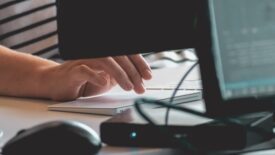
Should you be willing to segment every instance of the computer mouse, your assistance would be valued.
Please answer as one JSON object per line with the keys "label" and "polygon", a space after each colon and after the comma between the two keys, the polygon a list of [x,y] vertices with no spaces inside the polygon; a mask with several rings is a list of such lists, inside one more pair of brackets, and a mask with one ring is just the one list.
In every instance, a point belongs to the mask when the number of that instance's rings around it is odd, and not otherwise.
{"label": "computer mouse", "polygon": [[97,154],[100,149],[102,145],[99,137],[95,131],[88,126],[82,123],[73,121],[55,121],[46,123],[18,132],[18,134],[6,143],[2,149],[2,154],[5,155],[90,155]]}

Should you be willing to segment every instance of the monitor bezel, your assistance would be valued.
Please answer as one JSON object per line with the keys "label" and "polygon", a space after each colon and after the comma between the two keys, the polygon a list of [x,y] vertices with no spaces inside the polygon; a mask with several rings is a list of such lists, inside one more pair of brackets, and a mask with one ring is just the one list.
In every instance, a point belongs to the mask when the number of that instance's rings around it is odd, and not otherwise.
{"label": "monitor bezel", "polygon": [[254,112],[263,111],[274,111],[275,103],[275,96],[272,96],[257,98],[250,97],[246,98],[232,99],[228,100],[224,100],[221,93],[218,80],[214,63],[214,58],[213,51],[214,49],[212,43],[211,22],[209,6],[209,0],[202,0],[199,10],[197,27],[196,34],[197,38],[196,43],[196,49],[199,60],[201,70],[201,74],[203,89],[203,95],[205,103],[206,111],[208,115],[217,116],[225,116],[236,115]]}

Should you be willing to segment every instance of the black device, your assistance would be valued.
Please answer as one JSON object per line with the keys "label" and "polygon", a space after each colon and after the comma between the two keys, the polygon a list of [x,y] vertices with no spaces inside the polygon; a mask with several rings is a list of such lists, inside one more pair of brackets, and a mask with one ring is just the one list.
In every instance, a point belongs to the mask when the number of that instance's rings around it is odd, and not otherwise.
{"label": "black device", "polygon": [[73,121],[55,121],[46,123],[18,132],[18,134],[6,143],[2,150],[2,155],[52,155],[74,155],[78,154],[85,155],[89,155],[96,154],[100,150],[101,146],[101,141],[99,137],[95,131],[88,126],[82,123]]}
{"label": "black device", "polygon": [[197,4],[201,2],[199,0],[169,1],[152,0],[148,1],[135,1],[119,0],[113,1],[105,0],[95,1],[85,0],[77,1],[57,0],[58,8],[57,16],[59,39],[59,49],[61,54],[64,59],[89,58],[121,55],[127,55],[136,53],[153,52],[160,52],[166,50],[170,50],[188,48],[194,47],[194,27],[196,24],[196,20]]}
{"label": "black device", "polygon": [[200,120],[194,119],[191,124],[187,120],[193,117],[186,119],[183,117],[191,117],[185,115],[178,111],[172,111],[170,115],[170,123],[168,126],[164,124],[165,109],[144,110],[148,112],[151,119],[158,123],[157,125],[148,124],[133,108],[132,110],[128,110],[112,118],[101,124],[100,129],[101,137],[102,141],[110,145],[117,146],[143,147],[178,148],[184,148],[189,145],[196,148],[199,151],[208,151],[234,150],[236,151],[252,145],[270,140],[272,136],[268,134],[261,134],[247,130],[246,127],[250,125],[251,127],[260,128],[267,133],[272,133],[273,125],[273,114],[269,112],[264,112],[233,117],[230,117],[239,121],[240,125],[223,123],[213,120]]}

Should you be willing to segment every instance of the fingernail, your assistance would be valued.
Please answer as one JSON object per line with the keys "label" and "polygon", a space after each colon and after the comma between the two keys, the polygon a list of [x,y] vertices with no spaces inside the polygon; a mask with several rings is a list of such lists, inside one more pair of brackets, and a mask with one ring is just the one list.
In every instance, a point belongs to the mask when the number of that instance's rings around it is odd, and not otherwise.
{"label": "fingernail", "polygon": [[151,79],[152,78],[152,74],[151,70],[146,70],[146,79]]}
{"label": "fingernail", "polygon": [[142,92],[140,93],[144,93],[146,89],[145,85],[144,84],[144,83],[141,84],[142,88]]}
{"label": "fingernail", "polygon": [[143,84],[144,83],[140,84],[137,88],[134,88],[135,92],[138,94],[143,94],[145,92],[145,88]]}
{"label": "fingernail", "polygon": [[133,89],[133,85],[129,82],[126,82],[125,87],[125,89],[129,91]]}

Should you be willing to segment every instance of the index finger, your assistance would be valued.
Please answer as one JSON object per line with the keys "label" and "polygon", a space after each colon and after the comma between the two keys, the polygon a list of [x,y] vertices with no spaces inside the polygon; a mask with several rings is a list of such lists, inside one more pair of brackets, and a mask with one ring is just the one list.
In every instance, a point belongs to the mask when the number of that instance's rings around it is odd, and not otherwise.
{"label": "index finger", "polygon": [[152,73],[151,69],[149,65],[146,61],[140,54],[135,54],[137,55],[131,55],[129,56],[130,60],[131,60],[139,72],[145,80],[148,80],[152,78]]}

